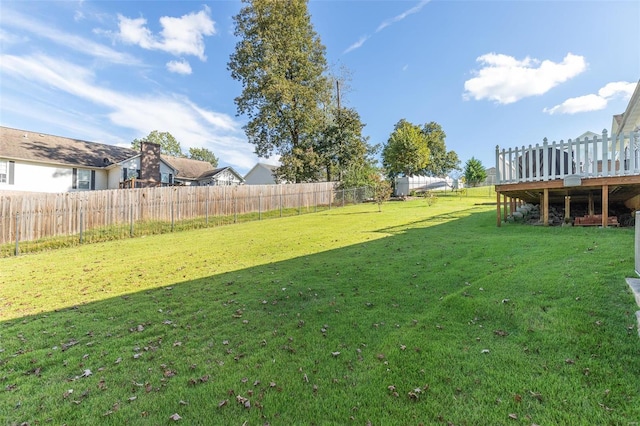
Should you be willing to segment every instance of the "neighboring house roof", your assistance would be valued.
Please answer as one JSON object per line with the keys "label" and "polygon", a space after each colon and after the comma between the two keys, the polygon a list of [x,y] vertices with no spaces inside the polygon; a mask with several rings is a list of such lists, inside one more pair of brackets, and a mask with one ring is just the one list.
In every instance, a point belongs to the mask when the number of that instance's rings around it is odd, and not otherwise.
{"label": "neighboring house roof", "polygon": [[611,134],[615,136],[628,133],[633,131],[640,130],[640,79],[629,102],[629,103],[624,113],[613,116]]}
{"label": "neighboring house roof", "polygon": [[118,163],[139,155],[135,150],[118,146],[92,142],[22,130],[5,127],[0,127],[0,156],[6,158],[29,161],[74,166],[81,166],[93,168],[104,168],[114,163]]}
{"label": "neighboring house roof", "polygon": [[223,167],[214,169],[205,173],[199,177],[199,179],[214,178],[218,175],[227,170],[237,177],[242,183],[245,179],[239,174],[232,168],[233,167],[228,166],[227,167]]}
{"label": "neighboring house roof", "polygon": [[162,159],[169,163],[177,172],[175,178],[186,180],[199,180],[206,174],[214,170],[213,166],[209,162],[181,157],[177,157],[166,155],[161,155]]}

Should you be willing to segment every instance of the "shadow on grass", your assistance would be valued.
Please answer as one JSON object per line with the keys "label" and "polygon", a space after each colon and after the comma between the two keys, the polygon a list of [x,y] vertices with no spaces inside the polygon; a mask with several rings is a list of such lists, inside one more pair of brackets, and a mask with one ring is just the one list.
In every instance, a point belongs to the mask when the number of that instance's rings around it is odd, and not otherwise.
{"label": "shadow on grass", "polygon": [[637,378],[640,374],[640,344],[631,325],[633,302],[622,277],[632,270],[631,260],[619,255],[631,252],[632,240],[619,238],[624,232],[556,230],[534,240],[524,227],[494,228],[494,212],[475,213],[473,208],[382,230],[393,235],[373,241],[148,290],[0,323],[2,383],[8,410],[0,411],[2,423],[40,422],[166,424],[174,412],[191,424],[271,423],[275,424],[364,423],[369,420],[386,423],[506,424],[512,412],[539,424],[569,424],[577,419],[589,419],[598,424],[617,424],[640,416]]}

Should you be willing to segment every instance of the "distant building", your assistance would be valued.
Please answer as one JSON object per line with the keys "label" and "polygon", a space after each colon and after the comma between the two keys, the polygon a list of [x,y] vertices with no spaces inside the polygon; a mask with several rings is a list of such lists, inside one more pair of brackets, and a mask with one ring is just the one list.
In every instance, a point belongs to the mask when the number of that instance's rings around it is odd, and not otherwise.
{"label": "distant building", "polygon": [[277,184],[278,182],[275,176],[275,172],[279,166],[272,165],[263,163],[257,163],[244,177],[245,184],[250,185],[254,185]]}

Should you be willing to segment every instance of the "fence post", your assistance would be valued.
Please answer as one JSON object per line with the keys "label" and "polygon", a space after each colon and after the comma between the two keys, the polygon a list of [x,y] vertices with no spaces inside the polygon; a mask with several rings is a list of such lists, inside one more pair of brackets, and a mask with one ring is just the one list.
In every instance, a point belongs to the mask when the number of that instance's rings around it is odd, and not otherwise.
{"label": "fence post", "polygon": [[298,202],[299,206],[299,215],[301,214],[302,202],[302,194],[300,191],[298,199],[299,198]]}
{"label": "fence post", "polygon": [[207,187],[207,196],[205,202],[205,210],[206,208],[205,215],[205,223],[208,228],[209,220],[209,187]]}
{"label": "fence post", "polygon": [[80,228],[79,233],[80,231],[79,240],[80,244],[84,243],[83,242],[83,212],[81,209],[80,214],[80,221],[79,226]]}
{"label": "fence post", "polygon": [[343,189],[342,192],[342,207],[346,206],[345,205],[345,189]]}
{"label": "fence post", "polygon": [[15,226],[15,256],[17,256],[20,254],[19,245],[19,213],[16,213]]}
{"label": "fence post", "polygon": [[260,192],[259,195],[259,220],[263,219],[262,218],[262,192]]}
{"label": "fence post", "polygon": [[280,187],[280,216],[282,219],[283,211],[283,202],[282,187]]}
{"label": "fence post", "polygon": [[314,190],[314,213],[317,212],[317,190]]}
{"label": "fence post", "polygon": [[175,231],[174,230],[175,220],[175,211],[174,213],[175,207],[175,202],[172,196],[171,204],[170,209],[171,207],[171,232]]}
{"label": "fence post", "polygon": [[329,210],[333,209],[332,208],[332,202],[334,190],[332,188],[329,192]]}
{"label": "fence post", "polygon": [[129,215],[130,213],[130,237],[133,237],[134,235],[134,230],[133,211],[133,204],[130,204]]}
{"label": "fence post", "polygon": [[234,223],[237,223],[237,194],[235,198],[234,196]]}

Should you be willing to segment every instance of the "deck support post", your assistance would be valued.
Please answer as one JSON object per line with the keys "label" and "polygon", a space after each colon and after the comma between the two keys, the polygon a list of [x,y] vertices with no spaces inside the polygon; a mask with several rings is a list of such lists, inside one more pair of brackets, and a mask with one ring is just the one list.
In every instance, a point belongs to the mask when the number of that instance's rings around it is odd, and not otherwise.
{"label": "deck support post", "polygon": [[507,206],[507,194],[503,195],[503,219],[506,223],[508,215]]}
{"label": "deck support post", "polygon": [[608,226],[608,185],[603,185],[602,188],[602,227],[604,228]]}
{"label": "deck support post", "polygon": [[548,226],[549,224],[549,190],[548,188],[544,188],[543,197],[543,222],[544,226]]}
{"label": "deck support post", "polygon": [[564,216],[565,222],[570,218],[570,204],[571,197],[569,196],[565,196],[565,212]]}
{"label": "deck support post", "polygon": [[501,195],[499,191],[496,191],[496,197],[497,219],[497,227],[501,227],[501,202],[500,197]]}
{"label": "deck support post", "polygon": [[589,192],[588,199],[588,214],[589,216],[593,216],[595,213],[594,203],[593,194],[592,192]]}

